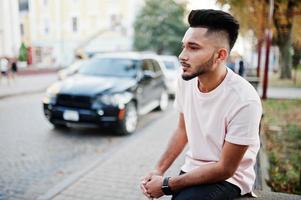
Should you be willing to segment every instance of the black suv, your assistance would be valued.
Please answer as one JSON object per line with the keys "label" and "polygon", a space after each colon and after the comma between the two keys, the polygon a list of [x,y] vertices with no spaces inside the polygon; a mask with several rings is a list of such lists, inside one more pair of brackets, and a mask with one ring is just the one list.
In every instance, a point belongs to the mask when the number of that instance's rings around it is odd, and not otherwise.
{"label": "black suv", "polygon": [[166,88],[164,84],[164,79],[160,65],[162,61],[152,54],[134,53],[113,53],[98,55],[84,62],[80,68],[77,74],[66,79],[55,83],[49,87],[43,100],[44,113],[47,118],[56,128],[60,128],[75,124],[92,126],[113,127],[121,134],[128,134],[134,132],[137,126],[138,117],[151,111],[156,108],[163,110],[168,106],[168,96]]}

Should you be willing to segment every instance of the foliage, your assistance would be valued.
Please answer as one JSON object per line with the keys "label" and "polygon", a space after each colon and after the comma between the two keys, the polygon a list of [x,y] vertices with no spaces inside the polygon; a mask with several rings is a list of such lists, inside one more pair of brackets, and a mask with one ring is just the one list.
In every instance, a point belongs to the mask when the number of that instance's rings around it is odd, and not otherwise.
{"label": "foliage", "polygon": [[[298,12],[301,11],[301,5],[300,1],[290,0],[274,0],[274,12],[273,16],[275,39],[276,44],[278,45],[281,53],[280,61],[281,73],[280,78],[291,78],[292,57],[291,50],[293,43],[298,43],[298,37],[301,37],[301,35],[297,36],[298,24],[293,24],[296,20]],[[291,36],[294,30],[294,37]],[[293,38],[296,41],[292,41]]]}
{"label": "foliage", "polygon": [[177,56],[180,52],[181,46],[181,41],[186,29],[186,26],[184,22],[184,16],[185,12],[184,5],[177,4],[172,0],[146,0],[145,5],[142,9],[140,13],[137,17],[134,26],[135,31],[134,42],[134,47],[138,50],[151,50],[155,51],[160,54],[165,53],[171,53]]}
{"label": "foliage", "polygon": [[264,29],[267,25],[266,16],[268,11],[267,10],[267,5],[266,1],[262,0],[253,1],[251,0],[240,1],[234,0],[217,0],[217,2],[223,5],[227,4],[231,6],[229,11],[236,17],[240,24],[241,33],[245,34],[248,30],[252,30],[257,37],[258,39],[262,39],[264,35]]}
{"label": "foliage", "polygon": [[[267,149],[269,157],[270,165],[269,174],[270,172],[270,179],[268,183],[274,191],[301,194],[300,176],[301,162],[301,111],[301,100],[269,100],[264,102],[264,111],[265,115],[263,122],[264,132],[267,140],[265,145]],[[275,129],[269,127],[278,127],[275,132]]]}
{"label": "foliage", "polygon": [[18,57],[19,61],[27,61],[27,56],[28,58],[27,52],[27,48],[24,43],[22,43],[19,51],[19,59]]}
{"label": "foliage", "polygon": [[[281,52],[280,62],[281,72],[281,78],[291,78],[292,56],[290,52],[293,43],[295,47],[301,48],[301,31],[299,26],[301,18],[301,1],[289,0],[274,0],[273,27],[272,25],[273,35],[273,39],[274,43],[278,46]],[[259,0],[255,1],[251,0],[240,1],[236,0],[218,0],[216,1],[223,5],[227,4],[230,5],[230,11],[239,21],[241,25],[242,32],[246,32],[248,30],[252,30],[255,34],[259,43],[263,39],[264,31],[268,26],[269,1],[263,0]]]}

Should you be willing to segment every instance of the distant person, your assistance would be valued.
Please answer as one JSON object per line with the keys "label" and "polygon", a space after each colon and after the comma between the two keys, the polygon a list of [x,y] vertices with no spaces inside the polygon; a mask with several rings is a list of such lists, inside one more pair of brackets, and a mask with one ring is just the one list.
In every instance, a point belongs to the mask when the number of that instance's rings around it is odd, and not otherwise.
{"label": "distant person", "polygon": [[243,77],[244,75],[245,68],[244,63],[244,62],[241,58],[239,61],[239,65],[238,74]]}
{"label": "distant person", "polygon": [[2,80],[2,79],[6,78],[8,85],[9,83],[9,79],[8,64],[9,64],[7,59],[4,57],[3,56],[0,60],[0,64],[1,76],[1,82]]}
{"label": "distant person", "polygon": [[[259,125],[262,112],[261,101],[256,91],[251,84],[226,67],[226,61],[237,38],[239,26],[238,21],[228,13],[218,10],[209,10],[192,10],[187,18],[190,26],[186,32],[182,41],[183,50],[179,56],[182,67],[182,78],[178,79],[175,102],[175,106],[179,114],[177,126],[169,141],[166,149],[159,160],[154,170],[142,178],[140,187],[146,197],[151,198],[158,198],[164,195],[172,195],[172,200],[215,200],[234,199],[242,195],[252,192],[255,176],[254,166],[256,162],[256,157],[260,146],[259,135]],[[187,144],[189,146],[184,164],[181,168],[180,175],[169,177],[163,175],[184,149]]]}
{"label": "distant person", "polygon": [[12,78],[15,79],[18,69],[17,63],[17,59],[15,58],[13,58],[11,64],[11,66]]}

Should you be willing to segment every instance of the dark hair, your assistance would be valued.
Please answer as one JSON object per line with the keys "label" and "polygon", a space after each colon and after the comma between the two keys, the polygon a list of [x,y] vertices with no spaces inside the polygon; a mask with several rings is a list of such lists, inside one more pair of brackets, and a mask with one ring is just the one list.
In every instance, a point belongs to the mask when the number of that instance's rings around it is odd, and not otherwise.
{"label": "dark hair", "polygon": [[208,33],[213,32],[226,31],[229,42],[230,50],[232,49],[236,40],[238,35],[239,25],[238,21],[231,15],[230,14],[220,10],[206,9],[203,9],[199,10],[192,10],[188,16],[188,20],[190,27],[203,27],[208,29]]}

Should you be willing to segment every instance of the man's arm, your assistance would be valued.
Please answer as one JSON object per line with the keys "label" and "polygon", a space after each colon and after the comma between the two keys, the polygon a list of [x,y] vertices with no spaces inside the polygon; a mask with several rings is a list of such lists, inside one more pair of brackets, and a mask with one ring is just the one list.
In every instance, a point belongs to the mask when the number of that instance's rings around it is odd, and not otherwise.
{"label": "man's arm", "polygon": [[146,196],[150,197],[150,196],[147,192],[145,186],[146,183],[151,180],[152,175],[157,175],[162,176],[182,151],[187,143],[187,138],[185,125],[184,120],[184,116],[181,112],[179,115],[178,125],[172,136],[169,140],[167,147],[165,151],[162,155],[156,166],[154,171],[150,172],[149,174],[142,178],[141,187],[141,188],[143,192]]}
{"label": "man's arm", "polygon": [[155,169],[163,175],[165,172],[179,155],[183,150],[185,146],[187,143],[187,138],[184,120],[184,116],[181,112],[179,115],[178,125],[175,131],[169,141],[166,149],[162,156],[157,164]]}
{"label": "man's arm", "polygon": [[[207,183],[213,183],[225,180],[233,176],[234,173],[238,167],[240,162],[248,147],[249,146],[232,144],[226,141],[223,147],[221,158],[218,162],[202,166],[182,175],[177,176],[169,178],[169,184],[168,184],[172,191],[174,191],[185,188],[190,186],[202,184]],[[161,187],[164,179],[160,176],[152,176],[150,181],[146,183],[145,187],[147,192],[148,197],[152,197],[157,198],[161,197],[163,194]]]}
{"label": "man's arm", "polygon": [[207,183],[213,183],[225,180],[233,176],[248,147],[249,146],[243,145],[238,145],[227,142],[223,146],[221,158],[218,162],[211,164],[206,165],[195,169],[183,175],[170,178],[169,182],[169,186],[170,186],[172,190],[176,190],[184,188],[190,186],[202,184]]}

